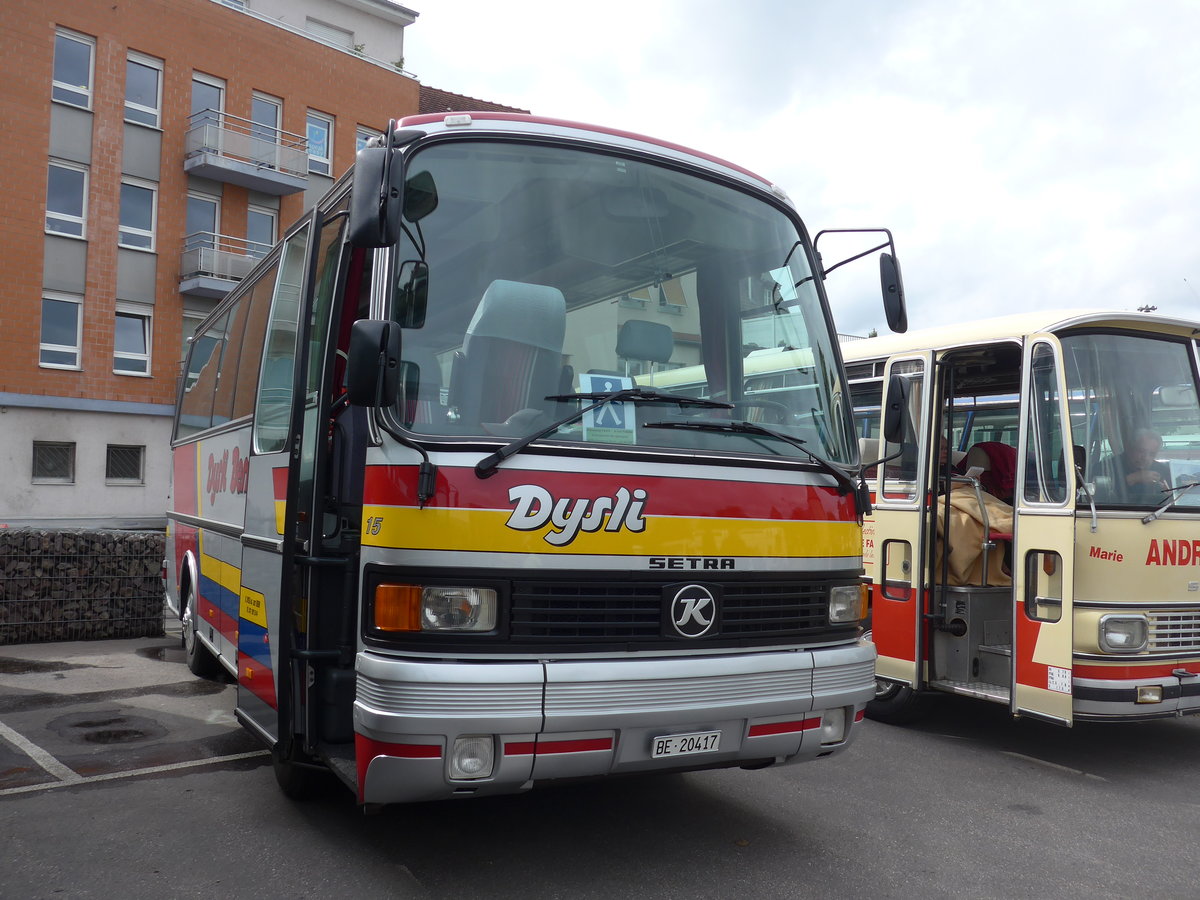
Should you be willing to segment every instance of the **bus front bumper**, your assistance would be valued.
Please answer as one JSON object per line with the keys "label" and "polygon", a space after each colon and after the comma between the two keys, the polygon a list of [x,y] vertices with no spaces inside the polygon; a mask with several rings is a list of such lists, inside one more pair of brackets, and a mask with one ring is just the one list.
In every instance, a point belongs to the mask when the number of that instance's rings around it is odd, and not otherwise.
{"label": "bus front bumper", "polygon": [[[354,720],[359,802],[377,804],[508,793],[529,789],[537,781],[627,773],[784,764],[833,754],[847,747],[866,702],[874,695],[874,646],[862,640],[856,644],[822,649],[706,656],[538,661],[445,661],[386,656],[367,650],[358,655]],[[492,768],[479,777],[455,777],[452,766],[462,744],[491,746]]]}

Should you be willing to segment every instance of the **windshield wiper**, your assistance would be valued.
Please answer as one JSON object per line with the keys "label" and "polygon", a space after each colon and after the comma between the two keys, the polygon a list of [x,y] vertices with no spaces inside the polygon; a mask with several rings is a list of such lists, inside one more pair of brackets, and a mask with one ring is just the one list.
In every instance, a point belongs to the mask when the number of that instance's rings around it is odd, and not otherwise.
{"label": "windshield wiper", "polygon": [[1200,482],[1192,482],[1176,486],[1169,486],[1161,489],[1169,495],[1162,505],[1153,512],[1145,516],[1141,520],[1143,524],[1149,524],[1162,516],[1165,512],[1168,509],[1178,501],[1182,495],[1191,489],[1200,486]]}
{"label": "windshield wiper", "polygon": [[811,459],[821,469],[834,477],[838,485],[839,496],[854,492],[856,509],[861,517],[871,513],[869,492],[860,472],[860,479],[857,485],[841,468],[808,449],[804,440],[749,421],[734,421],[726,422],[706,420],[702,421],[646,423],[644,428],[693,429],[772,437],[794,446]]}
{"label": "windshield wiper", "polygon": [[586,400],[594,401],[589,405],[584,406],[537,431],[508,443],[479,461],[474,469],[478,478],[487,478],[494,474],[501,462],[518,453],[530,444],[581,418],[588,412],[614,402],[668,402],[686,406],[694,406],[717,409],[733,409],[734,404],[636,387],[623,389],[608,393],[578,393],[548,396],[544,399],[557,401]]}

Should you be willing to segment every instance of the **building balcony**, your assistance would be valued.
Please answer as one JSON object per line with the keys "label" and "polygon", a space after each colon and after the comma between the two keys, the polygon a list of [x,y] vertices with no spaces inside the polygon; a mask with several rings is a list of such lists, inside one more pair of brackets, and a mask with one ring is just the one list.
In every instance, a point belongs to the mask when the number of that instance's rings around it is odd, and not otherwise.
{"label": "building balcony", "polygon": [[180,292],[194,296],[215,299],[223,298],[246,276],[262,256],[271,248],[267,245],[210,232],[198,232],[186,236],[180,267]]}
{"label": "building balcony", "polygon": [[303,191],[308,186],[308,155],[306,138],[208,108],[193,114],[185,140],[184,170],[189,174],[221,182],[230,183],[263,193],[281,196]]}

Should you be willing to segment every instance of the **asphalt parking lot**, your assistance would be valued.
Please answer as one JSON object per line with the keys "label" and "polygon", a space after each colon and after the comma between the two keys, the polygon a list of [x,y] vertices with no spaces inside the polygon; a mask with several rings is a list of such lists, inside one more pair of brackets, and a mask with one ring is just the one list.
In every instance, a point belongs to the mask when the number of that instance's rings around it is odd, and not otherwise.
{"label": "asphalt parking lot", "polygon": [[238,726],[232,714],[234,684],[198,679],[188,671],[177,635],[169,634],[163,638],[8,646],[0,647],[0,797],[90,783],[258,759],[267,763],[266,750]]}

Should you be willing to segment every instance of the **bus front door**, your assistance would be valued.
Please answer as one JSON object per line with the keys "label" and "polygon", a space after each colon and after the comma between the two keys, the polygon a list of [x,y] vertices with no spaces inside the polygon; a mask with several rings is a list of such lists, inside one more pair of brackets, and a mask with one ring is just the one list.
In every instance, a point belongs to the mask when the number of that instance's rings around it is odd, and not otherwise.
{"label": "bus front door", "polygon": [[1072,721],[1072,608],[1075,478],[1073,449],[1070,443],[1061,348],[1053,335],[1037,335],[1026,341],[1023,364],[1022,423],[1018,453],[1019,471],[1015,494],[1015,526],[1012,558],[1013,592],[1012,615],[1012,679],[1011,709],[1014,715],[1028,715],[1070,725]]}
{"label": "bus front door", "polygon": [[920,688],[922,676],[923,596],[921,577],[924,546],[922,474],[928,465],[927,443],[918,439],[928,428],[927,378],[931,367],[931,354],[891,358],[887,364],[883,402],[885,412],[891,404],[900,404],[907,415],[904,444],[883,443],[885,457],[896,453],[896,458],[879,464],[873,519],[866,531],[866,540],[873,542],[864,552],[873,562],[870,574],[873,581],[871,619],[872,637],[877,649],[877,674],[886,681]]}

